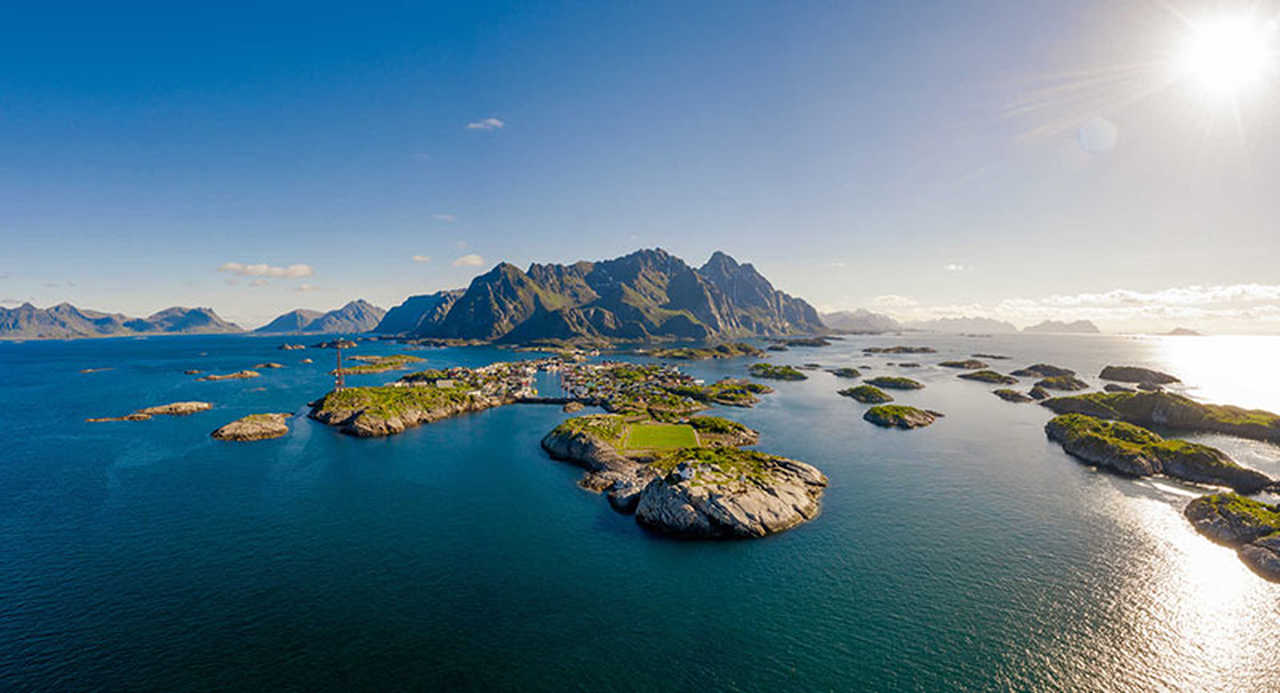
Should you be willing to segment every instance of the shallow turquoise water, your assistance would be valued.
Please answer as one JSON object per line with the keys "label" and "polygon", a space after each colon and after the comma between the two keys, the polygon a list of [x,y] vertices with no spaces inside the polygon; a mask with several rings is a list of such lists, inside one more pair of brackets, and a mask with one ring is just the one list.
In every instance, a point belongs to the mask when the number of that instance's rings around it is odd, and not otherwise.
{"label": "shallow turquoise water", "polygon": [[[937,425],[911,432],[881,430],[860,420],[864,407],[833,393],[848,383],[819,372],[803,383],[780,383],[758,408],[725,412],[762,431],[761,448],[812,462],[832,479],[820,518],[795,530],[761,541],[700,543],[655,538],[576,485],[578,469],[546,458],[536,443],[564,415],[555,406],[509,406],[426,426],[389,439],[357,441],[297,415],[286,438],[250,444],[220,443],[207,435],[220,424],[255,411],[301,411],[329,387],[330,350],[276,351],[280,339],[196,336],[0,345],[0,408],[8,413],[0,445],[0,688],[383,690],[395,688],[566,690],[1277,690],[1280,684],[1280,586],[1256,578],[1227,550],[1197,537],[1178,512],[1197,490],[1167,482],[1137,482],[1093,472],[1044,440],[1047,411],[1035,405],[1010,405],[932,363],[978,351],[1011,354],[1008,369],[1043,360],[1093,375],[1107,362],[1161,367],[1184,377],[1195,397],[1280,410],[1280,385],[1271,362],[1280,340],[1017,336],[992,339],[851,337],[827,349],[796,348],[772,358],[780,363],[872,364],[871,374],[905,373],[929,385],[898,400],[947,412]],[[84,419],[187,398],[214,402],[213,412],[143,422],[87,424]],[[1280,476],[1280,446],[1209,436],[1243,462]],[[493,348],[421,350],[429,365],[469,365],[528,356]],[[198,383],[182,369],[230,372],[270,359],[289,365],[255,380]],[[904,342],[936,345],[939,354],[864,358],[861,347]],[[743,374],[749,360],[686,365],[699,378]],[[390,353],[394,344],[364,344],[361,353]],[[369,384],[394,379],[393,373],[352,378]],[[903,360],[927,364],[919,370],[883,365]]]}

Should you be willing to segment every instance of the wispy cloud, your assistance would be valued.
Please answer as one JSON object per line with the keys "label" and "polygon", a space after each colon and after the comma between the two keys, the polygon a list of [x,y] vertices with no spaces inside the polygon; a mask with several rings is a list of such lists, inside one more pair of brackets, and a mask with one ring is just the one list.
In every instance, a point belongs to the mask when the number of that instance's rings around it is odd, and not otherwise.
{"label": "wispy cloud", "polygon": [[470,122],[466,125],[466,129],[473,130],[490,130],[501,129],[506,125],[501,119],[494,117],[490,117],[478,121]]}
{"label": "wispy cloud", "polygon": [[965,265],[957,263],[949,263],[943,266],[945,271],[952,272],[959,272],[963,271],[967,269]]}
{"label": "wispy cloud", "polygon": [[452,264],[455,267],[476,267],[483,266],[484,260],[482,256],[474,253],[464,255],[454,260]]}
{"label": "wispy cloud", "polygon": [[21,303],[21,301],[17,299],[13,298],[4,298],[0,300],[0,304],[11,305],[17,305]]}
{"label": "wispy cloud", "polygon": [[295,264],[287,266],[273,266],[266,264],[244,264],[236,262],[227,262],[219,267],[217,271],[243,276],[283,278],[298,278],[312,276],[314,272],[311,266],[304,264]]}
{"label": "wispy cloud", "polygon": [[270,283],[267,279],[258,278],[249,282],[249,286],[254,287],[259,287],[268,286]]}
{"label": "wispy cloud", "polygon": [[430,256],[420,255],[413,255],[411,259],[413,262],[422,263],[430,262],[431,259]]}
{"label": "wispy cloud", "polygon": [[297,286],[294,291],[298,292],[303,293],[312,291],[316,289],[313,285],[304,283]]}
{"label": "wispy cloud", "polygon": [[444,222],[449,223],[455,222],[457,218],[456,215],[447,213],[438,213],[432,215],[433,219]]}
{"label": "wispy cloud", "polygon": [[950,317],[986,317],[1025,325],[1047,320],[1071,320],[1086,319],[1121,330],[1167,329],[1172,326],[1199,327],[1239,332],[1256,331],[1273,332],[1280,328],[1280,285],[1253,284],[1197,285],[1150,291],[1119,289],[1098,293],[1056,294],[1038,298],[1008,298],[992,303],[944,304],[924,304],[908,297],[890,295],[873,298],[874,305],[902,320],[919,320]]}

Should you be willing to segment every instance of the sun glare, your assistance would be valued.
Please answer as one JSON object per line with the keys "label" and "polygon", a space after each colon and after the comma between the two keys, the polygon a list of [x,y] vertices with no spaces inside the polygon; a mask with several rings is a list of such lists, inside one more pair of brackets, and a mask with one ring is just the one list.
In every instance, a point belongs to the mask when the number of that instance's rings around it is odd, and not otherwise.
{"label": "sun glare", "polygon": [[1211,95],[1222,96],[1235,96],[1266,78],[1273,70],[1276,58],[1274,41],[1277,31],[1276,21],[1260,22],[1246,15],[1220,17],[1193,24],[1180,58],[1178,67],[1183,76]]}

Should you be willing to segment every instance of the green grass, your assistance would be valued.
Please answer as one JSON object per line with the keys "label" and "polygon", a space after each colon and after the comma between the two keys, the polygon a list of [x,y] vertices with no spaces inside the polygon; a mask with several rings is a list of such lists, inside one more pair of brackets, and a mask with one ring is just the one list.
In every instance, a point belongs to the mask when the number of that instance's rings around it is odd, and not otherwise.
{"label": "green grass", "polygon": [[770,481],[771,475],[769,470],[773,458],[766,454],[754,451],[731,447],[709,447],[705,448],[683,448],[667,453],[651,463],[651,467],[664,476],[670,473],[682,462],[692,462],[697,470],[690,484],[699,485],[736,481],[742,479],[764,482]]}
{"label": "green grass", "polygon": [[319,410],[331,412],[344,411],[364,411],[370,415],[386,418],[397,416],[411,410],[427,410],[446,404],[465,401],[469,395],[467,386],[444,389],[429,386],[407,387],[378,386],[374,387],[354,387],[328,393],[321,401]]}
{"label": "green grass", "polygon": [[628,424],[625,449],[642,449],[665,450],[690,447],[696,447],[698,443],[697,437],[692,426],[684,424],[644,423]]}
{"label": "green grass", "polygon": [[1250,410],[1228,405],[1203,404],[1181,395],[1165,392],[1120,392],[1116,393],[1092,393],[1055,398],[1045,403],[1049,408],[1060,413],[1079,410],[1092,415],[1141,423],[1149,422],[1158,407],[1169,426],[1213,428],[1215,424],[1229,426],[1253,426],[1274,429],[1274,439],[1280,439],[1280,415],[1265,410]]}
{"label": "green grass", "polygon": [[957,377],[963,379],[993,384],[1015,384],[1018,382],[1017,378],[999,373],[992,370],[981,370],[972,372],[958,374]]}
{"label": "green grass", "polygon": [[698,416],[689,418],[688,422],[696,431],[701,432],[724,435],[741,434],[748,432],[749,428],[743,424],[726,418],[714,416]]}
{"label": "green grass", "polygon": [[878,403],[891,402],[894,398],[880,389],[870,385],[861,385],[837,391],[840,395],[850,397],[855,400],[862,403],[869,403],[873,404]]}
{"label": "green grass", "polygon": [[1224,493],[1205,496],[1198,500],[1207,503],[1220,513],[1234,518],[1251,527],[1264,528],[1271,528],[1280,532],[1280,508],[1268,505],[1259,501],[1232,493]]}
{"label": "green grass", "polygon": [[750,366],[749,373],[755,377],[780,380],[795,381],[806,380],[807,376],[799,370],[791,366],[780,366],[772,364],[762,363],[757,363]]}
{"label": "green grass", "polygon": [[402,368],[411,363],[425,361],[422,358],[405,354],[397,354],[388,356],[362,356],[354,359],[363,362],[359,365],[343,367],[342,372],[347,375],[353,375],[379,373]]}
{"label": "green grass", "polygon": [[850,367],[841,367],[839,368],[831,369],[829,372],[837,377],[846,378],[857,378],[862,374],[858,369]]}
{"label": "green grass", "polygon": [[923,384],[910,378],[895,376],[882,376],[865,380],[865,383],[876,387],[903,390],[909,390],[924,389]]}
{"label": "green grass", "polygon": [[555,432],[563,434],[578,433],[583,433],[599,439],[615,447],[620,445],[627,428],[627,424],[622,416],[611,414],[594,414],[568,419],[557,426]]}
{"label": "green grass", "polygon": [[1037,382],[1036,385],[1049,389],[1068,390],[1080,390],[1089,388],[1088,383],[1073,376],[1065,375],[1055,376],[1047,377]]}

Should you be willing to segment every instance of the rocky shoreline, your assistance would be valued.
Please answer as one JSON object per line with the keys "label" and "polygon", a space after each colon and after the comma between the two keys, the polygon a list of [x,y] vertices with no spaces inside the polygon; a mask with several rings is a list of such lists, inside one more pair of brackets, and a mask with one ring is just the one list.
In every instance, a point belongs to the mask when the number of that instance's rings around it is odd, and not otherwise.
{"label": "rocky shoreline", "polygon": [[736,447],[754,442],[758,434],[745,427],[719,445],[674,450],[654,457],[650,454],[625,454],[606,438],[624,421],[615,415],[592,415],[566,421],[547,434],[540,444],[553,458],[573,463],[587,470],[579,484],[584,488],[604,493],[615,510],[625,513],[634,512],[638,523],[662,534],[691,539],[739,538],[761,537],[791,528],[817,516],[827,479],[821,472],[807,463]]}
{"label": "rocky shoreline", "polygon": [[1183,514],[1200,534],[1215,542],[1236,549],[1238,557],[1257,574],[1271,581],[1280,582],[1280,506],[1270,505],[1234,494],[1216,494],[1193,499],[1185,508]]}

